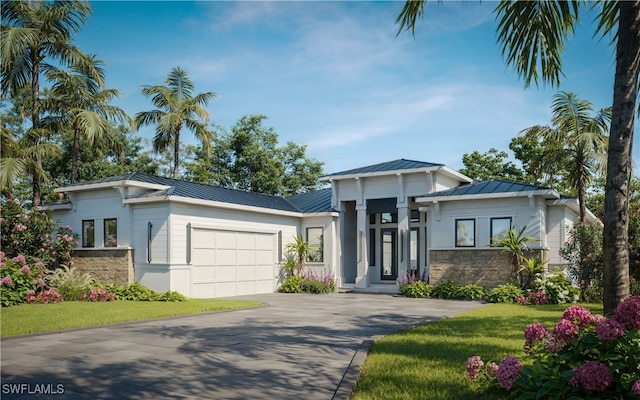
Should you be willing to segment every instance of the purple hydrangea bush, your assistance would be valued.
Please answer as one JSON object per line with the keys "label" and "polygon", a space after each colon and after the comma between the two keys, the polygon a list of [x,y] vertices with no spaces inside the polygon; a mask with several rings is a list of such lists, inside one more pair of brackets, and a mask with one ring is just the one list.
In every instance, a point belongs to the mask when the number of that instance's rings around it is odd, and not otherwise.
{"label": "purple hydrangea bush", "polygon": [[506,392],[508,398],[521,400],[546,399],[609,399],[613,400],[640,399],[640,296],[633,296],[620,303],[610,318],[592,314],[588,309],[576,305],[568,307],[560,319],[551,330],[541,323],[533,323],[524,329],[524,350],[532,358],[531,366],[524,366],[513,356],[504,357],[497,365],[491,362],[485,363],[478,355],[468,358],[466,365],[467,375],[471,381],[480,381]]}

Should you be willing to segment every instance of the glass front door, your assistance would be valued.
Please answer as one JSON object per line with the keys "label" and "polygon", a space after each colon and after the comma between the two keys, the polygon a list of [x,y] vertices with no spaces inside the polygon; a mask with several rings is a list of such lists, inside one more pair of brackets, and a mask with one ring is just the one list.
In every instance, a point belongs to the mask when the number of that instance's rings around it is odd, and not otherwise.
{"label": "glass front door", "polygon": [[381,229],[381,261],[382,266],[381,271],[381,280],[397,280],[397,229]]}

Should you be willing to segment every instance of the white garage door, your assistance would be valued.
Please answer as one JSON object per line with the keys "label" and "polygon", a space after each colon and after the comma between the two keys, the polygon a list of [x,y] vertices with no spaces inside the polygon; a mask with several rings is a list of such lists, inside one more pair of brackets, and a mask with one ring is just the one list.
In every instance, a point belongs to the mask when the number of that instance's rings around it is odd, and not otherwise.
{"label": "white garage door", "polygon": [[192,236],[191,298],[209,298],[273,292],[274,288],[276,257],[277,235],[269,233],[231,231],[193,228]]}

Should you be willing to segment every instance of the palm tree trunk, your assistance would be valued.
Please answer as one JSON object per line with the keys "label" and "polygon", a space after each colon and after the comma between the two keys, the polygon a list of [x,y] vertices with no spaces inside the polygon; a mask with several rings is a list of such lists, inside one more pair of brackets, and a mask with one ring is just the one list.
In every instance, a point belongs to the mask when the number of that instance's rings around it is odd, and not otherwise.
{"label": "palm tree trunk", "polygon": [[617,305],[629,295],[629,263],[628,240],[629,208],[628,197],[631,172],[631,152],[634,127],[634,117],[638,84],[638,77],[640,62],[640,1],[620,1],[618,5],[619,9],[618,37],[616,53],[616,66],[611,126],[609,142],[605,196],[603,242],[604,276],[603,283],[604,291],[603,302],[605,314],[611,314]]}
{"label": "palm tree trunk", "polygon": [[174,138],[174,162],[173,177],[174,179],[178,179],[179,159],[179,147],[180,149],[179,143],[180,129],[178,128],[175,133]]}
{"label": "palm tree trunk", "polygon": [[[31,60],[32,64],[31,71],[31,84],[32,106],[31,114],[32,122],[32,129],[36,130],[40,128],[40,121],[39,116],[40,112],[39,107],[39,55],[36,50],[31,49]],[[40,178],[37,171],[33,171],[32,176],[32,206],[35,207],[41,205],[41,191]],[[39,143],[40,139],[38,134],[33,136],[32,143],[36,147]],[[42,166],[42,158],[38,153],[35,160],[38,167]]]}
{"label": "palm tree trunk", "polygon": [[78,166],[79,150],[80,134],[80,130],[76,123],[74,126],[74,133],[72,153],[72,169],[71,184],[76,183],[78,178]]}

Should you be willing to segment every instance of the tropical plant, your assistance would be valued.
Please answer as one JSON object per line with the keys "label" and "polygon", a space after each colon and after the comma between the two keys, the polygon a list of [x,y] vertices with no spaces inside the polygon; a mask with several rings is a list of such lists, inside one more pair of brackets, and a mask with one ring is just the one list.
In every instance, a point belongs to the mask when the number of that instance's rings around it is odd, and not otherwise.
{"label": "tropical plant", "polygon": [[[41,115],[45,110],[41,107],[40,90],[40,82],[41,68],[48,63],[48,58],[54,59],[59,65],[68,65],[82,59],[82,53],[72,44],[72,37],[86,21],[91,11],[89,3],[85,1],[52,2],[40,0],[33,1],[3,1],[1,9],[2,27],[0,34],[0,48],[2,52],[0,71],[3,93],[17,93],[19,89],[29,85],[31,91],[27,109],[30,115],[31,125],[29,135],[31,147],[37,147],[50,133],[41,123]],[[32,177],[32,204],[36,206],[41,205],[42,155],[39,151],[32,153],[35,166],[26,164]]]}
{"label": "tropical plant", "polygon": [[308,259],[313,250],[313,246],[311,246],[302,236],[298,235],[294,237],[294,241],[286,244],[285,247],[285,251],[293,256],[295,260],[296,270],[297,274],[301,275],[304,264]]}
{"label": "tropical plant", "polygon": [[78,179],[78,163],[81,140],[92,147],[99,143],[111,148],[121,145],[116,139],[117,133],[110,123],[127,123],[131,125],[131,120],[121,108],[108,103],[122,94],[117,89],[105,89],[104,66],[104,61],[97,59],[95,55],[88,55],[82,63],[75,63],[71,65],[69,71],[53,67],[47,68],[46,77],[53,83],[49,98],[44,103],[47,109],[56,114],[55,119],[61,122],[70,122],[73,132],[71,184],[76,183]]}
{"label": "tropical plant", "polygon": [[602,273],[603,269],[602,248],[602,228],[599,226],[593,226],[580,224],[568,230],[569,237],[560,250],[560,255],[565,261],[565,267],[570,278],[580,287],[582,300],[592,300],[602,301],[602,298],[592,299],[592,295],[601,295],[600,290],[602,286]]}
{"label": "tropical plant", "polygon": [[523,291],[516,285],[512,283],[508,283],[496,287],[490,290],[485,293],[485,298],[488,302],[493,303],[507,303],[509,304],[516,303],[518,298],[523,298]]}
{"label": "tropical plant", "polygon": [[[604,297],[603,301],[605,314],[612,313],[616,306],[629,295],[629,277],[628,260],[629,187],[632,165],[632,149],[636,103],[638,96],[638,77],[640,70],[640,1],[602,1],[590,3],[575,0],[554,2],[512,1],[504,0],[495,7],[498,21],[498,40],[507,64],[515,67],[527,86],[533,82],[537,85],[541,81],[558,87],[562,73],[562,56],[564,45],[578,24],[580,11],[588,6],[599,10],[596,32],[604,37],[614,34],[612,42],[616,47],[615,59],[616,63],[613,90],[613,99],[607,158],[604,217]],[[409,0],[405,5],[396,20],[400,25],[398,34],[404,30],[414,31],[417,19],[422,17],[426,0]]]}
{"label": "tropical plant", "polygon": [[590,102],[578,98],[576,94],[563,91],[555,95],[552,105],[552,127],[537,125],[526,129],[521,132],[524,136],[547,143],[557,143],[549,147],[556,150],[551,154],[547,154],[547,158],[556,159],[563,159],[568,158],[565,165],[570,183],[577,194],[580,212],[579,217],[580,221],[584,223],[586,212],[586,206],[585,202],[586,192],[598,172],[603,172],[605,168],[607,144],[607,134],[611,116],[611,109],[600,110],[595,116],[591,116],[593,108]]}
{"label": "tropical plant", "polygon": [[302,290],[302,285],[304,281],[304,277],[300,276],[293,275],[286,278],[278,290],[283,293],[302,293],[303,289]]}
{"label": "tropical plant", "polygon": [[529,258],[523,257],[521,266],[518,272],[522,278],[522,288],[525,290],[531,289],[532,282],[535,276],[544,272],[544,265],[547,261],[542,261],[536,257]]}
{"label": "tropical plant", "polygon": [[510,228],[506,236],[503,236],[492,238],[491,247],[503,247],[502,253],[508,253],[511,260],[511,264],[512,268],[510,274],[509,279],[513,280],[517,280],[522,289],[524,282],[522,271],[520,268],[523,262],[524,254],[529,248],[527,244],[535,239],[524,235],[526,226],[523,226],[520,230],[516,231],[514,227]]}
{"label": "tropical plant", "polygon": [[45,278],[49,288],[55,289],[64,299],[69,301],[74,300],[80,300],[89,293],[94,282],[93,278],[88,274],[81,273],[75,268],[64,266],[52,271],[48,271],[48,276]]}
{"label": "tropical plant", "polygon": [[141,91],[145,97],[151,97],[152,103],[158,109],[136,113],[134,121],[136,130],[145,125],[155,125],[156,129],[153,144],[154,151],[159,152],[173,146],[173,178],[177,180],[179,169],[180,137],[182,128],[185,127],[192,131],[202,145],[207,156],[211,149],[212,134],[206,126],[209,119],[209,114],[205,107],[217,97],[216,93],[210,91],[193,95],[194,85],[187,72],[178,67],[173,67],[165,80],[166,86],[156,85],[143,85]]}
{"label": "tropical plant", "polygon": [[434,285],[429,296],[441,299],[454,299],[460,297],[460,291],[462,286],[452,281],[446,280]]}

